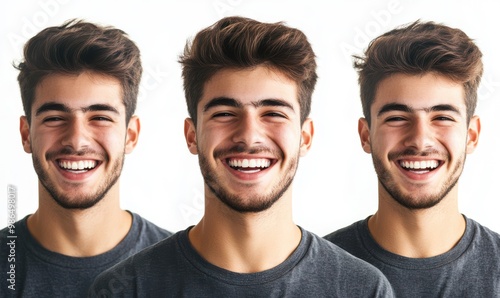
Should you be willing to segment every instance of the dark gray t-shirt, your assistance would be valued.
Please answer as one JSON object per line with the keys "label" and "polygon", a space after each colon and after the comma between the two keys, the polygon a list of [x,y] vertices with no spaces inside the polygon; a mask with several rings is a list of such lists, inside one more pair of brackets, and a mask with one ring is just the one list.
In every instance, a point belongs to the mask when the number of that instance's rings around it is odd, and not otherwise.
{"label": "dark gray t-shirt", "polygon": [[26,225],[27,216],[23,219],[15,223],[12,235],[8,227],[0,231],[0,261],[1,267],[0,290],[0,297],[85,297],[91,283],[98,274],[127,257],[171,235],[171,233],[132,213],[133,219],[131,229],[125,238],[112,250],[97,256],[89,257],[70,257],[47,250],[36,241],[29,232]]}
{"label": "dark gray t-shirt", "polygon": [[454,248],[444,254],[429,258],[409,258],[390,253],[378,245],[372,237],[368,229],[368,218],[325,236],[325,238],[358,257],[376,266],[386,275],[393,288],[395,297],[500,297],[500,235],[470,219],[466,218],[466,229],[462,238]]}
{"label": "dark gray t-shirt", "polygon": [[331,243],[313,234],[302,229],[302,238],[299,245],[289,258],[276,267],[262,272],[245,274],[232,272],[210,264],[197,253],[191,245],[187,235],[189,228],[137,254],[100,274],[92,286],[89,295],[93,297],[392,297],[392,291],[386,279],[377,269],[365,262],[353,257]]}

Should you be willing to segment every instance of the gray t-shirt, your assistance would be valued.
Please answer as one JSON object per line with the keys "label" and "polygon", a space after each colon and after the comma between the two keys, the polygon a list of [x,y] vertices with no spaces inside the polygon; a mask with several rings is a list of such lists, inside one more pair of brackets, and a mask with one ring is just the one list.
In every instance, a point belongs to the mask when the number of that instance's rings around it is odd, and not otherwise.
{"label": "gray t-shirt", "polygon": [[15,223],[15,229],[6,228],[0,231],[0,265],[2,275],[0,279],[0,297],[85,297],[91,283],[99,273],[131,255],[171,235],[171,233],[132,213],[133,219],[131,228],[126,237],[113,249],[105,253],[91,257],[70,257],[47,250],[36,241],[29,232],[26,225],[27,216],[23,219]]}
{"label": "gray t-shirt", "polygon": [[393,288],[395,297],[500,297],[500,235],[470,219],[466,218],[466,229],[462,238],[454,248],[444,254],[428,258],[409,258],[390,253],[378,245],[372,237],[368,229],[368,218],[323,237],[354,255],[376,266],[386,275]]}
{"label": "gray t-shirt", "polygon": [[188,228],[124,261],[100,274],[93,284],[89,293],[89,297],[393,297],[391,288],[386,278],[377,269],[365,262],[353,257],[336,246],[313,234],[302,229],[302,238],[298,247],[283,263],[271,269],[262,272],[245,274],[232,272],[210,264],[195,251],[188,238]]}

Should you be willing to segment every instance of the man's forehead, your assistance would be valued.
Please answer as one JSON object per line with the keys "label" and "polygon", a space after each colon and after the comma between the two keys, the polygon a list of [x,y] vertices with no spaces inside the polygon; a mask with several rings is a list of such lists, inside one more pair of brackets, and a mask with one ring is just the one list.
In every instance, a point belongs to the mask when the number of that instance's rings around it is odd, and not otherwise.
{"label": "man's forehead", "polygon": [[465,92],[463,85],[452,80],[444,76],[431,73],[422,75],[395,74],[382,80],[377,87],[372,105],[377,110],[388,104],[398,104],[405,105],[413,111],[417,111],[428,110],[435,106],[446,105],[451,105],[461,109],[466,109]]}

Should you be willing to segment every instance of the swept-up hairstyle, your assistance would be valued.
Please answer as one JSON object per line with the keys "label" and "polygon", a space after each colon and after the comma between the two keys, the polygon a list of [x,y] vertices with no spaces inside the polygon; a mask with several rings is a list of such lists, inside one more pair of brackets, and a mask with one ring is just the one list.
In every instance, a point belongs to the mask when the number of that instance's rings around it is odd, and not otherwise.
{"label": "swept-up hairstyle", "polygon": [[297,29],[289,27],[281,23],[262,23],[248,18],[238,17],[226,17],[198,33],[192,41],[186,44],[183,55],[180,56],[179,61],[182,66],[182,72],[186,100],[189,114],[195,124],[197,119],[197,106],[202,96],[205,83],[219,70],[229,68],[239,69],[255,67],[259,65],[264,65],[278,71],[297,83],[298,89],[298,97],[302,124],[308,116],[311,108],[311,98],[317,78],[315,56],[311,46],[304,33]]}
{"label": "swept-up hairstyle", "polygon": [[364,116],[370,126],[371,120],[370,109],[380,82],[391,75],[399,73],[413,75],[418,75],[432,72],[446,77],[462,85],[465,93],[465,100],[468,122],[473,115],[477,102],[477,91],[483,71],[482,53],[472,40],[461,30],[432,22],[422,22],[418,20],[408,25],[394,29],[374,39],[369,45],[363,57],[355,56],[354,67],[358,71],[359,77],[360,93]]}
{"label": "swept-up hairstyle", "polygon": [[52,74],[63,74],[76,75],[86,71],[90,71],[116,78],[121,83],[123,100],[126,111],[126,123],[128,123],[136,108],[138,92],[142,71],[139,48],[127,36],[122,30],[111,27],[104,27],[79,20],[70,20],[59,26],[46,28],[30,39],[24,46],[24,61],[15,66],[20,72],[18,76],[23,106],[29,124],[31,121],[31,111],[34,100],[36,88],[44,78]]}

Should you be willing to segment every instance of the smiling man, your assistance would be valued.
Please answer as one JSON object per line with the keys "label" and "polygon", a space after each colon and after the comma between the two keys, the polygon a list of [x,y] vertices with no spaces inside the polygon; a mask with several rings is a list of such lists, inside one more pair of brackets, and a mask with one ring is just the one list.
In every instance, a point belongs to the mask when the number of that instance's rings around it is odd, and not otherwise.
{"label": "smiling man", "polygon": [[472,153],[477,145],[481,127],[479,117],[474,115],[477,99],[477,90],[483,70],[480,51],[470,38],[460,30],[431,22],[418,22],[390,31],[371,42],[363,57],[358,57],[355,66],[358,70],[364,116],[359,121],[358,129],[363,151],[371,153],[378,180],[379,208],[374,215],[324,237],[355,255],[378,267],[388,278],[397,297],[498,297],[500,288],[500,235],[461,214],[458,207],[458,181],[464,167],[466,155]]}
{"label": "smiling man", "polygon": [[[124,161],[124,155],[132,152],[138,140],[140,129],[139,119],[134,114],[142,69],[139,50],[123,31],[109,27],[102,27],[82,21],[69,21],[61,26],[47,28],[28,41],[24,48],[25,60],[17,66],[20,72],[18,77],[25,114],[20,120],[20,129],[24,151],[32,155],[33,164],[39,180],[39,206],[35,212],[0,232],[1,244],[0,250],[2,269],[14,266],[15,276],[11,279],[1,278],[1,297],[80,297],[85,296],[92,281],[99,273],[138,251],[167,237],[170,233],[145,220],[138,215],[121,209],[119,198],[119,179]],[[14,260],[7,257],[8,249],[4,242],[13,230],[16,243]]]}
{"label": "smiling man", "polygon": [[[300,158],[308,152],[313,138],[313,122],[308,118],[312,94],[316,80],[316,62],[311,46],[302,32],[279,23],[274,24],[262,23],[247,18],[232,17],[223,19],[198,33],[181,58],[186,97],[190,118],[186,119],[184,132],[189,152],[197,154],[205,185],[205,214],[199,223],[140,253],[101,274],[91,288],[90,296],[152,297],[392,297],[392,291],[386,279],[376,268],[348,254],[336,246],[294,224],[292,217],[292,183]],[[119,283],[118,275],[127,275],[127,283]],[[109,286],[119,284],[121,288]]]}

